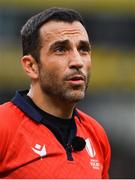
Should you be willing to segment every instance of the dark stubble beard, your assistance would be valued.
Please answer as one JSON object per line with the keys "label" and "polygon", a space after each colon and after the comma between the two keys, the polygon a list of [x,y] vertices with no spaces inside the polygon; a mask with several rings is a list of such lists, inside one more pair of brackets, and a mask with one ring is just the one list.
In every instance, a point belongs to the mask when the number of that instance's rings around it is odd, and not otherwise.
{"label": "dark stubble beard", "polygon": [[40,70],[40,74],[39,79],[40,85],[42,92],[48,96],[64,103],[76,103],[84,98],[86,91],[88,87],[90,77],[89,73],[85,81],[84,85],[76,86],[75,87],[67,86],[66,82],[64,80],[63,83],[58,80],[57,76],[53,72],[45,73],[46,72],[42,70],[42,67]]}

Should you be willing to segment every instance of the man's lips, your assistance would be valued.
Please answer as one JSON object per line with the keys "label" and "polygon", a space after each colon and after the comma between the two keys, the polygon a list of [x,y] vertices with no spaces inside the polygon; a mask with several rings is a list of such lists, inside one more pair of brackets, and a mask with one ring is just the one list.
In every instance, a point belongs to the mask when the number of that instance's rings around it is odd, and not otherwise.
{"label": "man's lips", "polygon": [[86,82],[86,77],[83,75],[74,75],[70,76],[65,80],[74,85],[76,85],[84,84],[85,80]]}

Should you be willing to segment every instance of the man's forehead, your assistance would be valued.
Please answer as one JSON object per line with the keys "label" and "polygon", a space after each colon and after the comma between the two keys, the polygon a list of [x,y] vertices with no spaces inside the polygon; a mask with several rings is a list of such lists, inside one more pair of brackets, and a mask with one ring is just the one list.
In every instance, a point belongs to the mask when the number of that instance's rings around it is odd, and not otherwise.
{"label": "man's forehead", "polygon": [[42,26],[40,30],[40,34],[43,39],[44,37],[44,40],[58,39],[62,39],[61,40],[68,37],[80,36],[82,38],[88,40],[88,36],[86,31],[82,24],[81,23],[76,21],[72,23],[62,22],[58,22],[52,21],[50,22],[49,22]]}

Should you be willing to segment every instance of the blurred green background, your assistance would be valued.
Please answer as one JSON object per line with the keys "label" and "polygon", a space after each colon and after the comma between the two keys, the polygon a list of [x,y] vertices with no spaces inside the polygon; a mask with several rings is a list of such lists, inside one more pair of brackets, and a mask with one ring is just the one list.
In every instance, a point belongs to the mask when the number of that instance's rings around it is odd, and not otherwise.
{"label": "blurred green background", "polygon": [[79,103],[79,107],[89,114],[97,118],[104,127],[109,137],[112,148],[112,159],[110,173],[110,178],[135,178],[134,164],[135,158],[135,143],[134,139],[135,135],[135,61],[135,0],[67,0],[69,1],[61,0],[0,0],[0,104],[10,99],[14,94],[17,89],[28,88],[29,86],[29,80],[24,73],[20,64],[20,59],[22,55],[21,48],[20,30],[21,28],[28,18],[44,9],[54,6],[58,6],[70,8],[73,8],[80,11],[83,16],[92,45],[92,75],[90,85],[85,100]]}

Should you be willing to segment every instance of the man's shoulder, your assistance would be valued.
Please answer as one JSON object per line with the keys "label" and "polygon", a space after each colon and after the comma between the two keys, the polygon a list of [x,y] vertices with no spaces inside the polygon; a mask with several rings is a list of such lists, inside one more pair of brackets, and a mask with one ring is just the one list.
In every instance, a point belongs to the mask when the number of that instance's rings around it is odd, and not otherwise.
{"label": "man's shoulder", "polygon": [[90,129],[100,140],[101,138],[101,142],[103,139],[107,139],[107,136],[104,128],[102,124],[97,120],[91,116],[86,113],[82,111],[78,110],[78,115],[79,113],[80,118],[85,125],[89,127],[87,128]]}
{"label": "man's shoulder", "polygon": [[89,124],[97,128],[103,129],[102,125],[93,117],[86,113],[80,110],[78,110],[78,114],[79,114],[81,120],[84,121]]}
{"label": "man's shoulder", "polygon": [[11,102],[7,102],[1,105],[0,106],[0,128],[6,128],[10,127],[11,128],[17,123],[18,123],[16,120],[20,110]]}
{"label": "man's shoulder", "polygon": [[9,108],[13,105],[12,102],[8,101],[10,102],[6,102],[2,104],[0,104],[0,112],[3,112],[1,111],[6,110],[11,109]]}
{"label": "man's shoulder", "polygon": [[12,105],[13,106],[11,102],[7,102],[5,103],[0,105],[0,121],[2,117],[3,118],[7,118],[6,117],[11,115],[13,111],[12,109]]}
{"label": "man's shoulder", "polygon": [[5,103],[0,105],[0,120],[2,117],[5,118],[10,116],[11,118],[11,115],[15,113],[15,109],[16,109],[15,105],[11,102],[7,102]]}

